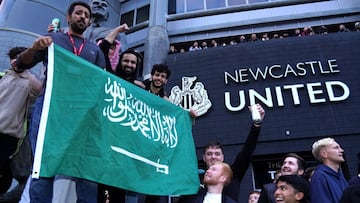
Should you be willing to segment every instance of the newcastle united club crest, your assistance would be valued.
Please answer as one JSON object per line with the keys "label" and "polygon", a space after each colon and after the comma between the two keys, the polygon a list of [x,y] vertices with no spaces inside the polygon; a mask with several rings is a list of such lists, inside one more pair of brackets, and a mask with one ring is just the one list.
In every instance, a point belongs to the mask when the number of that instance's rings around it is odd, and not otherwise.
{"label": "newcastle united club crest", "polygon": [[197,114],[197,116],[201,116],[201,115],[205,114],[212,105],[210,100],[209,100],[207,92],[202,83],[196,81],[197,77],[195,76],[193,77],[182,77],[182,89],[178,86],[174,86],[171,90],[170,96],[169,97],[170,101],[176,105],[180,106],[185,109],[190,110],[190,109],[194,110]]}

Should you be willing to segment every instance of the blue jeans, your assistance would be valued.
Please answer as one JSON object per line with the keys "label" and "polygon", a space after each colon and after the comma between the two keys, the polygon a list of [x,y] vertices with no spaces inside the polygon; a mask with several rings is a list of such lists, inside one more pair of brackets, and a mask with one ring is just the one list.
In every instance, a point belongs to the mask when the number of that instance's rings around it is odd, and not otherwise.
{"label": "blue jeans", "polygon": [[38,134],[39,127],[41,116],[44,99],[44,95],[43,94],[39,96],[34,103],[32,109],[31,118],[29,123],[29,127],[28,136],[30,140],[30,143],[33,154],[35,154],[36,143]]}
{"label": "blue jeans", "polygon": [[[54,178],[45,178],[41,177],[38,179],[32,179],[30,185],[29,194],[30,192],[30,203],[49,203],[52,201],[53,187]],[[97,194],[98,190],[97,187],[97,183],[77,178],[72,178],[76,183],[77,203],[97,203]],[[42,93],[37,99],[34,104],[30,122],[29,132],[29,136],[31,147],[34,154],[35,151],[37,138],[39,127],[42,110],[44,100],[44,96]],[[70,178],[69,176],[65,178]]]}
{"label": "blue jeans", "polygon": [[[30,192],[29,190],[31,203],[48,203],[52,202],[53,186],[54,178],[45,178],[41,177],[38,179],[32,179],[30,185]],[[76,178],[60,175],[59,175],[55,177],[58,178],[65,178],[74,180],[76,183],[76,185],[77,203],[97,203],[97,196],[98,192],[97,183],[82,179]]]}

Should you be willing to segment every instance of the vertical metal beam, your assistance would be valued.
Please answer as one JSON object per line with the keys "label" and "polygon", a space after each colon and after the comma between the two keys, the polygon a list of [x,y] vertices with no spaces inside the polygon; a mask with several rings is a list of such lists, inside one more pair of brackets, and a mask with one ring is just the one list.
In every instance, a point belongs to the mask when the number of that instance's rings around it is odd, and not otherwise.
{"label": "vertical metal beam", "polygon": [[168,0],[150,0],[150,6],[149,27],[149,31],[147,37],[145,41],[144,55],[143,72],[143,79],[149,79],[152,67],[155,64],[161,63],[165,63],[168,54],[169,44],[169,40],[167,31],[166,26],[167,22],[168,4]]}

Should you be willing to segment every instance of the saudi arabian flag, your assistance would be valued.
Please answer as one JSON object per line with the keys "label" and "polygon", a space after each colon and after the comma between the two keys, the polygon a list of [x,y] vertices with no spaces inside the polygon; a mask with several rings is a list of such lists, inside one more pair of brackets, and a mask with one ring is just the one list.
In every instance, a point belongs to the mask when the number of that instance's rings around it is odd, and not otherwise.
{"label": "saudi arabian flag", "polygon": [[192,122],[189,112],[122,79],[105,71],[91,63],[56,45],[50,45],[49,50],[48,75],[47,79],[44,105],[40,125],[33,171],[33,177],[51,177],[60,174],[81,178],[145,194],[164,195],[195,194],[199,187],[199,180],[197,172],[197,159],[192,134]]}

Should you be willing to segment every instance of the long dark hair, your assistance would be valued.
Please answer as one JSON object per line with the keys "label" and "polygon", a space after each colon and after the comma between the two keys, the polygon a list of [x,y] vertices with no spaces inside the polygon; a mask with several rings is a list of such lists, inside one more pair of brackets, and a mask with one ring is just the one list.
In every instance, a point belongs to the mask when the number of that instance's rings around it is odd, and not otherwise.
{"label": "long dark hair", "polygon": [[[136,79],[137,73],[139,67],[138,67],[142,59],[141,54],[132,49],[128,49],[120,54],[119,61],[116,68],[115,72],[115,76],[116,75],[122,78],[127,80],[128,81],[133,83]],[[126,74],[122,69],[122,67],[121,62],[125,54],[130,54],[135,55],[137,59],[136,62],[136,70],[130,75]]]}

